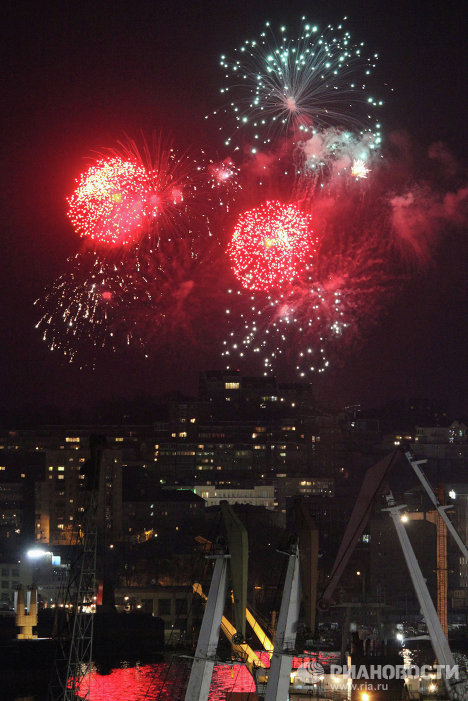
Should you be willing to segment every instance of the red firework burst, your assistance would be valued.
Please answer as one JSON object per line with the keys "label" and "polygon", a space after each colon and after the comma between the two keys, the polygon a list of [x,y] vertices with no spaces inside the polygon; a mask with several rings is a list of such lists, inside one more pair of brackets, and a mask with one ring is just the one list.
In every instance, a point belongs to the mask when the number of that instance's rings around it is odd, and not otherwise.
{"label": "red firework burst", "polygon": [[268,201],[263,205],[242,214],[237,221],[228,250],[233,272],[244,288],[251,290],[262,290],[267,291],[284,286],[294,280],[315,250],[316,241],[312,229],[312,219],[310,215],[302,212],[293,204],[282,204],[276,201]]}
{"label": "red firework burst", "polygon": [[89,237],[101,244],[110,245],[124,245],[136,242],[147,224],[158,214],[161,203],[157,185],[157,178],[136,161],[124,160],[118,156],[100,160],[83,174],[78,182],[78,186],[72,196],[68,198],[69,208],[68,215],[75,229],[80,236]]}

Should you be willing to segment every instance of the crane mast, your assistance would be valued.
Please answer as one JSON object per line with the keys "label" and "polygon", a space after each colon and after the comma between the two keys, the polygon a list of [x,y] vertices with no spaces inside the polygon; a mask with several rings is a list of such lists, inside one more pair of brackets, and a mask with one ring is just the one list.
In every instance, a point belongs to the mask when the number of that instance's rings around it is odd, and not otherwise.
{"label": "crane mast", "polygon": [[83,466],[82,470],[84,478],[83,521],[76,534],[76,558],[72,564],[68,580],[65,601],[74,613],[68,629],[60,632],[58,641],[59,645],[49,687],[48,701],[85,701],[90,698],[90,688],[92,656],[96,583],[96,567],[98,536],[97,514],[98,510],[101,463],[105,440],[103,436],[90,436],[90,458]]}

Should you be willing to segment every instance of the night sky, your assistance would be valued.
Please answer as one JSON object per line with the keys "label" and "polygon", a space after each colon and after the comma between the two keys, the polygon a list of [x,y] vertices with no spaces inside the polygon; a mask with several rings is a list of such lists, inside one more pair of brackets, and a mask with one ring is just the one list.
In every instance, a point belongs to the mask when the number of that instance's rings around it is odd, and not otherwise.
{"label": "night sky", "polygon": [[[433,142],[443,141],[462,165],[466,156],[465,15],[462,1],[360,2],[200,2],[136,2],[4,2],[1,7],[2,43],[1,190],[0,275],[2,324],[0,401],[2,411],[27,405],[91,406],[102,399],[175,390],[194,393],[199,369],[223,367],[214,343],[211,356],[195,346],[190,353],[175,348],[147,362],[136,355],[102,353],[94,371],[67,364],[58,353],[51,353],[34,326],[38,314],[32,303],[63,270],[66,258],[79,250],[80,242],[66,217],[66,199],[94,151],[112,146],[126,135],[134,137],[140,133],[169,132],[182,147],[206,145],[214,155],[221,146],[203,116],[220,105],[221,72],[217,64],[221,53],[229,54],[248,37],[257,37],[265,20],[292,25],[303,15],[321,27],[348,15],[351,34],[379,53],[378,79],[395,88],[382,117],[383,135],[405,131],[418,148],[425,149]],[[420,268],[355,351],[344,348],[341,362],[317,380],[317,396],[337,407],[350,402],[373,406],[396,397],[424,396],[444,400],[455,414],[468,418],[467,307],[468,251],[466,225],[441,233],[430,265]]]}

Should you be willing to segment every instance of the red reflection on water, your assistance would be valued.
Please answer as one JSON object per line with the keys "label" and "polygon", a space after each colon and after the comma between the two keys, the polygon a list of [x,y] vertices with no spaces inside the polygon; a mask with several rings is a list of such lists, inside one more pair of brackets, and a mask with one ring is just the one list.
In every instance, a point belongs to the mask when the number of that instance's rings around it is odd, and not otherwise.
{"label": "red reflection on water", "polygon": [[[102,675],[93,669],[91,673],[91,680],[90,701],[141,701],[151,699],[177,701],[184,698],[185,680],[180,678],[176,671],[167,663],[158,663],[125,668],[114,669],[108,674]],[[86,689],[85,685],[88,680],[84,679],[82,688]]]}
{"label": "red reflection on water", "polygon": [[[94,670],[91,674],[91,688],[89,701],[155,701],[183,701],[190,671],[190,660],[174,660],[170,663],[166,662],[114,669],[108,674],[103,675]],[[227,691],[244,692],[255,692],[255,683],[244,664],[224,664],[215,666],[212,679],[209,701],[224,701]],[[325,665],[335,660],[333,655],[313,654],[306,657],[293,657],[293,668],[296,669],[313,659],[317,659]],[[265,667],[269,667],[269,655],[264,652],[257,653]],[[82,689],[87,688],[84,679]]]}

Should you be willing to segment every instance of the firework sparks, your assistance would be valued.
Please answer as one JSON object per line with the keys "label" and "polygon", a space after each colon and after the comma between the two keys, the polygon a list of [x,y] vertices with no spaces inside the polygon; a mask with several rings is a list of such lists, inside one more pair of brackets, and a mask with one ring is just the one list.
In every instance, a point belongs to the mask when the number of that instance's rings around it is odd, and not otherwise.
{"label": "firework sparks", "polygon": [[60,276],[40,300],[35,303],[41,310],[42,314],[36,325],[51,350],[61,350],[70,362],[74,360],[79,349],[92,349],[91,358],[95,351],[108,347],[113,350],[119,347],[130,345],[134,340],[134,330],[122,310],[128,309],[145,301],[140,299],[134,271],[128,261],[117,260],[104,262],[93,250],[75,256],[68,261],[69,270]]}
{"label": "firework sparks", "polygon": [[311,216],[303,213],[295,206],[291,204],[286,205],[273,201],[242,214],[237,221],[228,250],[234,274],[247,290],[267,290],[280,287],[293,281],[297,275],[299,267],[313,254],[315,242],[312,231]]}
{"label": "firework sparks", "polygon": [[213,208],[221,204],[212,197],[207,198],[206,193],[210,187],[211,173],[188,152],[180,154],[172,147],[163,145],[155,140],[151,148],[145,142],[141,150],[134,141],[119,145],[119,149],[100,159],[85,172],[77,182],[77,187],[68,200],[69,207],[68,216],[78,234],[102,247],[113,247],[138,245],[146,234],[157,240],[160,228],[171,229],[174,235],[201,234],[206,231],[207,215],[205,209],[208,204]]}
{"label": "firework sparks", "polygon": [[303,174],[310,180],[304,185],[313,191],[317,186],[327,187],[351,176],[356,179],[367,178],[367,174],[372,170],[367,165],[380,156],[378,149],[382,140],[369,132],[362,135],[356,135],[348,130],[335,128],[331,128],[321,131],[314,131],[308,140],[298,142],[298,150],[301,160],[298,166]]}
{"label": "firework sparks", "polygon": [[217,252],[212,241],[204,247],[200,242],[186,239],[164,237],[156,249],[144,244],[132,248],[124,258],[116,252],[103,259],[98,251],[87,251],[78,254],[68,261],[68,271],[61,275],[36,304],[42,313],[36,325],[51,351],[60,350],[70,362],[78,360],[82,364],[94,364],[99,354],[105,349],[116,353],[130,347],[148,357],[164,345],[169,347],[177,337],[178,345],[189,340],[201,344],[210,337],[205,324],[208,309],[214,314],[212,298],[215,289],[215,300],[222,299],[219,276],[213,262]]}
{"label": "firework sparks", "polygon": [[311,260],[306,255],[296,269],[294,277],[275,287],[249,287],[237,276],[243,287],[231,287],[230,303],[225,313],[229,332],[223,343],[223,355],[228,367],[238,367],[241,362],[259,365],[264,375],[278,370],[278,364],[293,368],[301,378],[312,372],[324,372],[343,345],[356,342],[362,332],[375,322],[385,304],[391,299],[397,278],[390,241],[389,222],[385,215],[386,210],[377,194],[379,189],[375,186],[372,191],[355,196],[355,191],[346,188],[313,196],[314,220],[321,233]]}
{"label": "firework sparks", "polygon": [[161,203],[157,183],[141,164],[116,157],[101,159],[83,174],[73,195],[68,199],[69,207],[68,215],[78,235],[88,237],[102,244],[119,245],[126,245],[137,241],[147,223],[157,216]]}
{"label": "firework sparks", "polygon": [[[275,132],[293,129],[323,129],[334,125],[358,127],[362,133],[370,131],[377,137],[380,132],[372,111],[383,103],[368,92],[367,83],[378,58],[377,54],[364,56],[364,43],[353,43],[350,33],[340,24],[336,27],[329,26],[322,34],[318,27],[309,23],[303,18],[298,37],[289,39],[287,27],[281,26],[277,37],[268,22],[259,39],[245,41],[232,60],[223,54],[220,61],[227,82],[220,92],[229,100],[230,106],[225,112],[233,111],[237,128],[248,129],[251,135],[252,151],[256,151],[260,144],[269,144]],[[225,145],[231,145],[230,136]]]}
{"label": "firework sparks", "polygon": [[367,168],[363,159],[358,159],[353,163],[351,172],[353,176],[357,179],[363,178],[367,178],[367,174],[371,171]]}
{"label": "firework sparks", "polygon": [[[252,156],[243,156],[243,175],[252,186],[245,187],[251,197],[254,186],[279,193],[288,188],[290,205],[268,202],[271,212],[259,206],[240,215],[227,250],[236,282],[231,291],[231,303],[226,311],[229,329],[223,352],[227,362],[256,356],[265,372],[271,372],[280,360],[289,362],[302,377],[310,371],[322,372],[328,367],[336,340],[345,335],[348,340],[378,312],[383,291],[390,286],[388,239],[382,238],[383,227],[388,233],[388,221],[383,221],[380,198],[372,202],[363,187],[358,183],[379,167],[381,136],[377,110],[383,103],[369,91],[369,80],[379,56],[366,52],[363,43],[356,44],[343,24],[330,26],[323,32],[303,18],[299,33],[292,39],[285,26],[276,34],[268,24],[258,40],[245,42],[232,58],[220,58],[226,81],[221,91],[230,104],[216,114],[233,115],[237,129],[243,132],[243,142],[232,151],[241,153],[247,142]],[[292,207],[291,225],[285,225],[283,207]],[[225,139],[225,146],[234,147],[234,136]],[[319,241],[312,232],[312,221],[320,233]]]}

